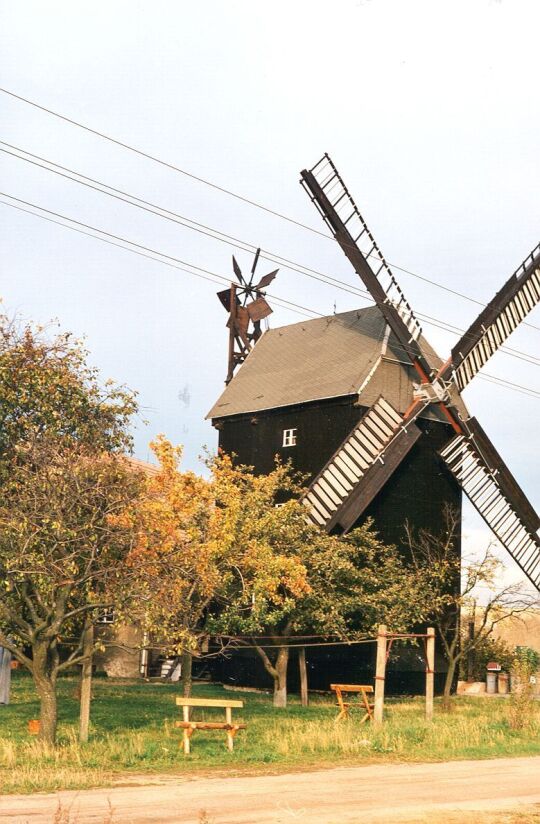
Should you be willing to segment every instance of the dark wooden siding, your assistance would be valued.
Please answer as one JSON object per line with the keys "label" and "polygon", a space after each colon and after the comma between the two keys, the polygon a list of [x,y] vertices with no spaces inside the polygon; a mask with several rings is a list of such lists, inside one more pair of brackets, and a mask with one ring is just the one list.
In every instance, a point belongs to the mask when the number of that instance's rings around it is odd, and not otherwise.
{"label": "dark wooden siding", "polygon": [[[219,446],[230,454],[235,453],[239,462],[252,466],[258,474],[272,471],[276,454],[285,460],[291,459],[295,468],[311,478],[319,472],[366,410],[358,406],[349,397],[260,412],[253,416],[249,415],[223,419],[219,437]],[[361,519],[372,516],[376,528],[385,542],[394,543],[404,548],[404,525],[407,519],[416,527],[436,531],[440,530],[442,509],[445,503],[461,509],[461,493],[457,484],[435,452],[451,438],[452,432],[450,425],[430,420],[419,420],[418,424],[424,433],[412,450]],[[297,446],[282,448],[283,429],[297,428]]]}
{"label": "dark wooden siding", "polygon": [[[219,438],[220,447],[229,453],[235,453],[239,462],[253,466],[257,473],[266,473],[272,470],[276,453],[284,459],[291,459],[296,469],[312,477],[318,473],[367,409],[358,406],[349,398],[335,399],[222,420]],[[403,529],[407,520],[417,529],[423,528],[436,532],[441,530],[441,516],[444,504],[448,503],[461,511],[461,490],[435,452],[452,437],[452,427],[444,423],[421,420],[417,422],[424,434],[358,522],[372,516],[375,528],[384,542],[396,544],[406,556],[407,550]],[[332,681],[372,683],[374,675],[374,645],[307,649],[310,687],[314,689],[327,689]],[[256,653],[245,651],[225,659],[215,658],[211,666],[213,677],[226,683],[260,686],[269,686],[268,678]],[[387,679],[388,694],[413,693],[422,694],[425,688],[425,665],[420,650],[413,648],[399,655],[389,669]],[[297,428],[297,443],[296,447],[282,448],[283,429]],[[436,667],[436,690],[442,690],[446,666],[438,651]],[[295,656],[289,665],[291,692],[297,688]],[[461,548],[459,540],[455,551],[460,552]]]}

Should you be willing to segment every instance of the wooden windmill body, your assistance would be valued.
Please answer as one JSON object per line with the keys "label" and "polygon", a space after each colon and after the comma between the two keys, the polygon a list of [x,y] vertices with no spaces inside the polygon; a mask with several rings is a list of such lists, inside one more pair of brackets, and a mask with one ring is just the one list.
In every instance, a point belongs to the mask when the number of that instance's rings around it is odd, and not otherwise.
{"label": "wooden windmill body", "polygon": [[[304,501],[307,517],[327,532],[345,533],[371,516],[382,539],[407,551],[404,532],[406,520],[414,527],[440,532],[443,507],[448,504],[460,511],[463,491],[535,588],[540,588],[540,518],[477,420],[469,414],[460,393],[540,301],[540,245],[535,248],[460,339],[445,362],[439,358],[423,336],[421,327],[331,159],[326,154],[312,169],[301,173],[301,182],[341,248],[374,300],[374,306],[271,330],[250,340],[235,360],[230,347],[227,386],[208,415],[219,432],[219,446],[262,474],[273,469],[276,454],[288,460],[311,480]],[[334,676],[364,683],[371,676],[369,654],[358,648],[353,652],[312,650],[311,687],[326,689]],[[395,673],[389,672],[389,691],[412,692],[423,689],[423,660],[413,654],[409,661],[402,657]],[[238,683],[264,683],[255,659],[245,656],[223,665],[218,677]],[[438,661],[439,681],[444,678]]]}
{"label": "wooden windmill body", "polygon": [[301,182],[341,248],[373,298],[375,306],[272,330],[263,335],[208,415],[220,430],[220,446],[261,472],[270,470],[275,453],[290,457],[297,468],[311,475],[311,485],[304,499],[309,519],[329,532],[347,532],[371,513],[375,516],[377,528],[386,540],[401,543],[405,518],[415,526],[431,529],[439,525],[443,503],[458,505],[463,490],[495,535],[534,586],[540,589],[540,519],[486,433],[464,405],[460,393],[540,301],[540,245],[535,248],[460,339],[445,362],[440,359],[426,341],[418,321],[330,157],[326,154],[312,169],[301,172]]}

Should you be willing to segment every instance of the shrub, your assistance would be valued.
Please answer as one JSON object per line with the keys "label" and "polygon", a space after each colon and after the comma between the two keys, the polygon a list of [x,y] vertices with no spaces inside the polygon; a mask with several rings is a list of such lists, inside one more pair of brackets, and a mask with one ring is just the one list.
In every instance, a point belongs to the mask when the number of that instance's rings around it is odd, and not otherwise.
{"label": "shrub", "polygon": [[536,708],[533,693],[533,685],[530,677],[537,671],[540,664],[540,655],[534,650],[528,647],[517,647],[512,667],[512,682],[513,686],[509,709],[509,724],[512,730],[521,730],[531,726],[536,714]]}

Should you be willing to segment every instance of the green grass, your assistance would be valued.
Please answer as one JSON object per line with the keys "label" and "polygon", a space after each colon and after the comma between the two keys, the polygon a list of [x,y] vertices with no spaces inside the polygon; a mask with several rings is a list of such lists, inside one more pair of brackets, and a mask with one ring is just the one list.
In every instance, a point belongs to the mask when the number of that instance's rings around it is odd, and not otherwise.
{"label": "green grass", "polygon": [[[0,708],[0,791],[5,793],[104,786],[154,773],[233,772],[255,772],[395,761],[425,761],[505,756],[540,755],[540,711],[526,731],[512,731],[507,722],[508,703],[504,701],[459,697],[450,713],[443,713],[437,701],[434,722],[429,724],[423,719],[423,702],[421,698],[388,701],[385,724],[379,729],[352,721],[336,723],[336,708],[330,695],[313,698],[308,708],[302,708],[294,695],[286,711],[273,709],[270,695],[246,692],[234,693],[213,685],[196,685],[195,696],[241,698],[246,706],[235,717],[248,723],[248,731],[238,733],[233,754],[226,752],[224,732],[206,731],[193,734],[191,755],[186,758],[179,747],[182,732],[172,727],[179,714],[174,701],[179,685],[95,679],[90,742],[81,746],[77,740],[78,703],[74,695],[77,681],[68,677],[59,681],[59,745],[54,749],[45,747],[27,732],[27,721],[40,715],[31,679],[15,671],[11,705]],[[204,711],[207,721],[222,711]]]}

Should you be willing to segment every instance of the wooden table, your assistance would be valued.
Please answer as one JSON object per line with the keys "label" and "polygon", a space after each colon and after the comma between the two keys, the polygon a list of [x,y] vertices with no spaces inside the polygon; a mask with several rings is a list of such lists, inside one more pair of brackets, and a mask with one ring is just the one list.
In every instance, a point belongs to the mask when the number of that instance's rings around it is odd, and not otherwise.
{"label": "wooden table", "polygon": [[353,705],[350,701],[344,700],[344,693],[346,698],[348,694],[358,694],[361,700],[356,704],[365,711],[360,723],[362,723],[368,720],[373,720],[373,705],[369,700],[368,695],[372,695],[374,691],[372,685],[336,684],[331,684],[329,688],[336,693],[337,702],[339,709],[339,713],[336,720],[350,718],[350,710]]}
{"label": "wooden table", "polygon": [[[239,729],[246,729],[246,724],[233,724],[232,717],[232,708],[243,708],[243,701],[237,700],[228,700],[193,698],[187,698],[178,696],[175,703],[183,708],[183,721],[175,721],[175,727],[183,728],[183,748],[186,755],[190,754],[190,740],[195,730],[211,730],[215,729],[224,730],[227,736],[227,747],[229,751],[233,751],[234,737]],[[225,708],[225,722],[190,721],[190,711],[191,707],[210,708]]]}

